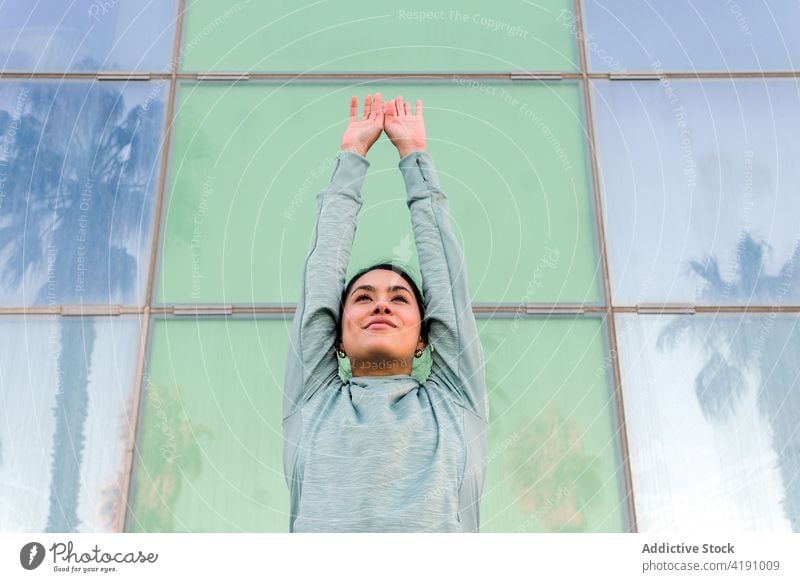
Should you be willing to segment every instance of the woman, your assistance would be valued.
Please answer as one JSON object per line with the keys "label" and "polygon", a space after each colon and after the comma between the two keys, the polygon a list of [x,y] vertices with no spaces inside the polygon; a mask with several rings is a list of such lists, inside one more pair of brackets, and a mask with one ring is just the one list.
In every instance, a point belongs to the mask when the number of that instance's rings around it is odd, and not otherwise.
{"label": "woman", "polygon": [[[300,297],[293,322],[284,387],[284,470],[291,497],[290,532],[442,532],[479,530],[479,507],[485,473],[488,408],[483,354],[470,304],[463,252],[450,227],[447,198],[441,190],[432,160],[425,150],[425,132],[421,99],[414,114],[401,96],[383,105],[379,94],[366,96],[363,117],[359,121],[357,97],[351,98],[349,126],[344,134],[329,185],[318,194],[317,219],[312,247],[305,262]],[[411,276],[397,265],[383,264],[364,268],[343,286],[362,198],[360,192],[369,163],[365,155],[384,130],[398,150],[423,280],[422,293]],[[431,341],[433,367],[425,384],[411,376],[412,363]],[[344,383],[338,374],[338,357],[349,358],[353,376]]]}

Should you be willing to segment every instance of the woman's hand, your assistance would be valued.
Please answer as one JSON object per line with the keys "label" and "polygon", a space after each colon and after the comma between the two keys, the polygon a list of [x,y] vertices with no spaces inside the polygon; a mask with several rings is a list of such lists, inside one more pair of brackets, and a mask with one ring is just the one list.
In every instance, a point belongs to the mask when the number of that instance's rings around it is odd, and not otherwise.
{"label": "woman's hand", "polygon": [[413,151],[425,151],[426,135],[423,117],[422,99],[418,99],[416,103],[416,113],[412,113],[408,102],[404,102],[401,95],[384,105],[384,130],[391,141],[397,148],[401,159]]}
{"label": "woman's hand", "polygon": [[351,97],[349,124],[342,138],[341,149],[354,152],[365,158],[369,149],[380,136],[383,130],[384,120],[383,106],[380,93],[376,93],[373,101],[372,95],[366,95],[362,120],[358,120],[358,100],[356,96]]}

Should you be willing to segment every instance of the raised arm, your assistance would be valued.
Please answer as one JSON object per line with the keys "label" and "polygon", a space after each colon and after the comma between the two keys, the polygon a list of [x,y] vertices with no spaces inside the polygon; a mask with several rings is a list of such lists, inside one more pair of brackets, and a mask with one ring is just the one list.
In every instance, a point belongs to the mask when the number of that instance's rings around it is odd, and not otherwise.
{"label": "raised arm", "polygon": [[356,96],[351,99],[350,123],[342,139],[342,149],[338,152],[329,185],[317,194],[317,214],[311,247],[303,266],[300,296],[292,324],[284,381],[283,418],[289,417],[320,389],[337,380],[338,364],[334,348],[339,312],[339,304],[356,228],[356,218],[362,204],[361,189],[369,164],[364,156],[382,131],[383,117],[379,92],[373,104],[369,94],[365,101],[364,120],[358,120]]}
{"label": "raised arm", "polygon": [[[488,420],[488,400],[484,371],[484,356],[470,302],[466,266],[462,249],[451,228],[448,201],[440,186],[432,158],[424,149],[425,136],[422,118],[422,102],[417,100],[417,113],[413,115],[408,104],[397,105],[393,111],[385,105],[385,129],[401,155],[399,166],[405,182],[407,197],[423,281],[426,317],[429,322],[429,340],[432,346],[432,367],[429,381],[438,382],[455,395],[462,404],[484,420]],[[403,123],[400,119],[403,115],[419,118],[406,121],[407,133],[391,129],[393,122]]]}

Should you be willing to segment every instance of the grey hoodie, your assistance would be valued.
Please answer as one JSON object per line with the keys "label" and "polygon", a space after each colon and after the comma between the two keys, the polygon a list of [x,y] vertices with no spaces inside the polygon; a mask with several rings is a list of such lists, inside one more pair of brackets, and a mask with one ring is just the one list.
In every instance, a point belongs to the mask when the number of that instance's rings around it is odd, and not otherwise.
{"label": "grey hoodie", "polygon": [[468,295],[467,274],[462,250],[451,229],[447,198],[441,189],[430,154],[416,151],[400,160],[419,260],[432,355],[430,378],[422,384],[410,375],[353,377],[344,383],[339,376],[335,345],[340,300],[362,200],[360,192],[370,162],[353,152],[338,152],[329,185],[319,193],[314,239],[304,265],[300,297],[292,326],[284,385],[283,429],[284,433],[284,471],[291,498],[289,532],[478,532],[479,508],[485,478],[488,401],[484,373],[484,357]]}

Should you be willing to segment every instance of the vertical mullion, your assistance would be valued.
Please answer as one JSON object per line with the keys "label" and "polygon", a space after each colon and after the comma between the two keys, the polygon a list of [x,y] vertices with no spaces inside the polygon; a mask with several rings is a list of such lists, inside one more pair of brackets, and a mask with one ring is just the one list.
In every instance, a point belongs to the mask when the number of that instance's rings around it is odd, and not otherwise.
{"label": "vertical mullion", "polygon": [[612,302],[612,298],[607,255],[607,249],[604,225],[602,203],[600,195],[599,174],[590,93],[590,83],[582,17],[582,0],[574,0],[577,42],[584,97],[584,108],[586,112],[586,124],[588,139],[597,232],[600,247],[600,258],[603,282],[604,300],[614,386],[614,393],[617,416],[626,493],[626,501],[630,518],[630,527],[632,532],[638,532],[635,508],[628,442],[624,411],[616,332]]}
{"label": "vertical mullion", "polygon": [[149,266],[144,309],[140,335],[138,359],[136,370],[132,408],[128,423],[129,435],[123,463],[124,479],[120,494],[120,504],[115,531],[120,533],[125,531],[130,504],[128,499],[130,494],[138,425],[143,388],[145,362],[148,346],[150,315],[159,241],[160,227],[166,181],[176,95],[177,90],[180,47],[182,36],[185,5],[185,0],[178,0],[173,51],[170,63],[170,81],[161,154],[161,164],[154,217]]}

